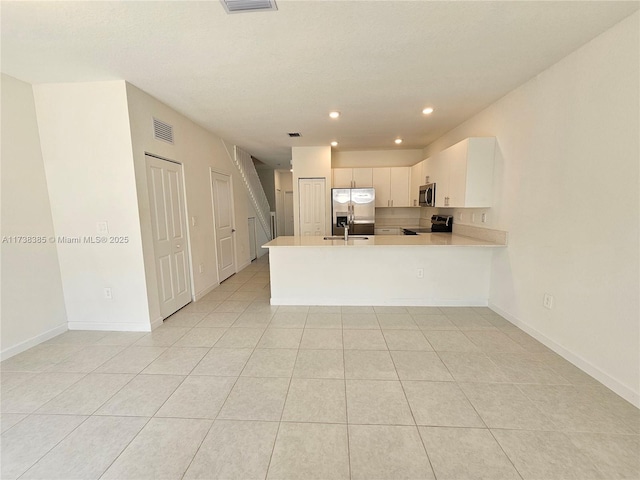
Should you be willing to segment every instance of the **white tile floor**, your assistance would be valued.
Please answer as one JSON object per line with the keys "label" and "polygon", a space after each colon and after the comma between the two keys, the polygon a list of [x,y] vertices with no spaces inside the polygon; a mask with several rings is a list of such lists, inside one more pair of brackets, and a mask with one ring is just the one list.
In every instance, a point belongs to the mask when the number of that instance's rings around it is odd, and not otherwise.
{"label": "white tile floor", "polygon": [[2,478],[119,479],[165,478],[320,479],[631,479],[640,479],[640,414],[638,410],[487,308],[383,307],[270,307],[268,260],[265,256],[198,301],[175,314],[151,334],[70,331],[2,363]]}

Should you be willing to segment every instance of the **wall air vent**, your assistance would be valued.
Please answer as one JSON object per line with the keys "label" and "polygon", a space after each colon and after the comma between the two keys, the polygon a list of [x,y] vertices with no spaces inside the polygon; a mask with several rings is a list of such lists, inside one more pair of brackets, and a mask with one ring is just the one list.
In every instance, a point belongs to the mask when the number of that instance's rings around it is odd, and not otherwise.
{"label": "wall air vent", "polygon": [[227,13],[238,13],[256,11],[278,10],[275,0],[220,0]]}
{"label": "wall air vent", "polygon": [[294,138],[301,137],[301,134],[298,132],[290,132],[289,131],[288,136]]}
{"label": "wall air vent", "polygon": [[153,118],[154,137],[159,140],[164,141],[171,144],[174,144],[174,139],[173,126],[159,120],[155,118]]}

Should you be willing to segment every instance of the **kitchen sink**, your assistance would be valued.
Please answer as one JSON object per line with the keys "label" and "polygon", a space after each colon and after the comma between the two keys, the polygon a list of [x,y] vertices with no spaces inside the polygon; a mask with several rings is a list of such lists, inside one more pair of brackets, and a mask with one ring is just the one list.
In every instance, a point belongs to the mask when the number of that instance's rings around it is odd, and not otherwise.
{"label": "kitchen sink", "polygon": [[[325,235],[324,240],[344,240],[344,236],[326,236]],[[368,239],[370,238],[365,236],[349,235],[349,239],[369,240]]]}

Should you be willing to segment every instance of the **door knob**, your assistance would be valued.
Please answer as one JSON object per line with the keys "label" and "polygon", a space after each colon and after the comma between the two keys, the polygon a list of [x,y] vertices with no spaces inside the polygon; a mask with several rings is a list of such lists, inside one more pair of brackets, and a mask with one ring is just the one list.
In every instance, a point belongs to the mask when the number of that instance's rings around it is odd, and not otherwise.
{"label": "door knob", "polygon": [[182,245],[178,244],[176,246],[178,249],[182,247],[180,246]]}

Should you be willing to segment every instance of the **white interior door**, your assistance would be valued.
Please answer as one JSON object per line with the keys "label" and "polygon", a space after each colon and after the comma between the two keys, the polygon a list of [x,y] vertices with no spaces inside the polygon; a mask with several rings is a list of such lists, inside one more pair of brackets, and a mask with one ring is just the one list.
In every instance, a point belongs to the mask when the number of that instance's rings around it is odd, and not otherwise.
{"label": "white interior door", "polygon": [[219,282],[221,282],[236,272],[235,259],[235,250],[233,234],[235,232],[233,214],[233,201],[230,176],[212,171],[212,191],[217,258]]}
{"label": "white interior door", "polygon": [[191,287],[188,270],[186,224],[182,172],[182,166],[178,164],[146,155],[147,177],[149,191],[152,229],[153,229],[154,252],[159,293],[160,311],[164,319],[191,301]]}
{"label": "white interior door", "polygon": [[293,191],[286,191],[284,197],[284,236],[294,236],[294,222],[293,199]]}
{"label": "white interior door", "polygon": [[325,235],[325,179],[299,179],[300,211],[300,235],[307,236],[321,236]]}

